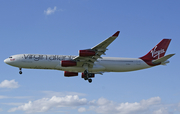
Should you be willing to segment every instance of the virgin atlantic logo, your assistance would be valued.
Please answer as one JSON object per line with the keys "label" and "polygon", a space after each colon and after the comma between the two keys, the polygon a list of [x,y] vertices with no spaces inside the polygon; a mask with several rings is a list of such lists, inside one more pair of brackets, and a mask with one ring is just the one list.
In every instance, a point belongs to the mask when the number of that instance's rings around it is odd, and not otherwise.
{"label": "virgin atlantic logo", "polygon": [[10,59],[10,61],[14,61],[16,59]]}
{"label": "virgin atlantic logo", "polygon": [[156,51],[157,46],[155,46],[154,50],[151,50],[152,56],[154,58],[158,56],[159,59],[160,54],[165,53],[164,49],[161,49]]}

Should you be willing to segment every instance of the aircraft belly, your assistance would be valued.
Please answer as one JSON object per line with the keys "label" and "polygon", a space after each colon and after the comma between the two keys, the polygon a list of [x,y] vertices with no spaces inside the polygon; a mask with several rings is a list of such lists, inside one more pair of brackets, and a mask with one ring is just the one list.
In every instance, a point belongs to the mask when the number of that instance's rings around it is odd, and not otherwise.
{"label": "aircraft belly", "polygon": [[[59,63],[56,67],[57,70],[60,70],[74,72],[84,72],[85,68],[81,67],[73,66],[75,67],[62,67]],[[94,64],[93,68],[89,68],[88,71],[90,72],[94,72],[92,73],[97,72],[104,71],[105,69],[106,68],[102,66],[97,64]]]}

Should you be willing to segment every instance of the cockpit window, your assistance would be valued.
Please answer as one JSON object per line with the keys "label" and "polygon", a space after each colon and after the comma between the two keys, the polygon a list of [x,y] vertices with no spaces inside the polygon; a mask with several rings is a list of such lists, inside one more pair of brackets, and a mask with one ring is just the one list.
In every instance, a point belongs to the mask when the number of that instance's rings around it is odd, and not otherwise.
{"label": "cockpit window", "polygon": [[13,57],[8,57],[11,58]]}

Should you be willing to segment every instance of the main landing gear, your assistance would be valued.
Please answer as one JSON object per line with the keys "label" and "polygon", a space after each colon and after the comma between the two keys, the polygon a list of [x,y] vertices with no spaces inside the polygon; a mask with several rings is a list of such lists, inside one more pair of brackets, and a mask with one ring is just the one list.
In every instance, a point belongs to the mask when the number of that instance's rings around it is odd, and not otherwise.
{"label": "main landing gear", "polygon": [[88,80],[90,84],[92,81],[92,80],[93,79],[89,78],[89,74],[90,75],[87,70],[85,70],[84,73],[84,80]]}
{"label": "main landing gear", "polygon": [[88,79],[89,83],[93,82],[92,81],[92,79]]}
{"label": "main landing gear", "polygon": [[20,72],[19,70],[19,74],[22,74],[22,68],[19,68]]}

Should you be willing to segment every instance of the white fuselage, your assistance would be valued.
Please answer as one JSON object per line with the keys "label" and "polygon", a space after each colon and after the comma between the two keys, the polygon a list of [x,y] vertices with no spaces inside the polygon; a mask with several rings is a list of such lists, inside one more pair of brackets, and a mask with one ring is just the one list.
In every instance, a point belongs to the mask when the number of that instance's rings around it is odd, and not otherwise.
{"label": "white fuselage", "polygon": [[[33,54],[17,54],[19,55],[14,55],[4,60],[4,62],[12,66],[18,67],[20,68],[39,69],[50,69],[66,71],[75,72],[84,72],[85,69],[82,66],[64,67],[61,66],[61,61],[64,60],[72,60],[72,59],[77,56],[56,55],[51,55]],[[124,72],[138,70],[147,68],[151,67],[142,60],[137,58],[127,58],[109,57],[103,57],[99,59],[94,63],[93,67],[88,69],[90,73],[107,72]]]}

